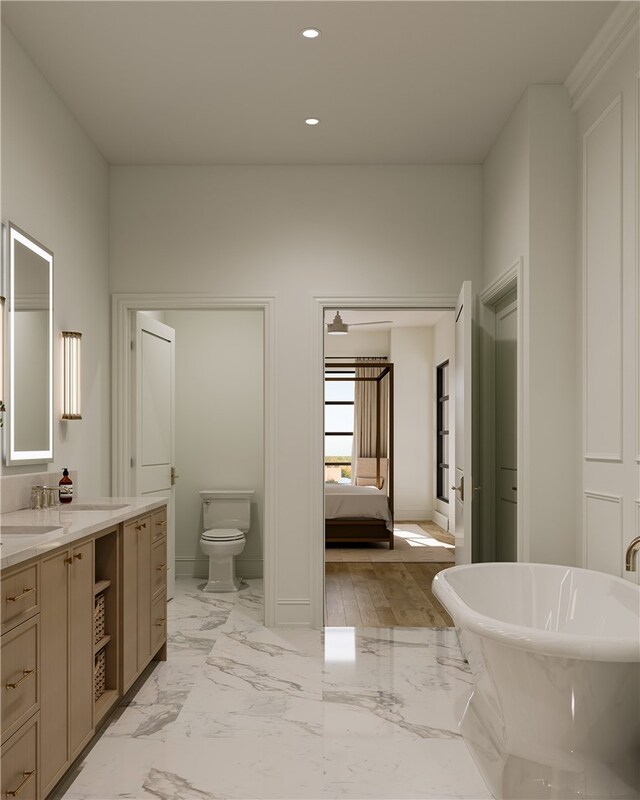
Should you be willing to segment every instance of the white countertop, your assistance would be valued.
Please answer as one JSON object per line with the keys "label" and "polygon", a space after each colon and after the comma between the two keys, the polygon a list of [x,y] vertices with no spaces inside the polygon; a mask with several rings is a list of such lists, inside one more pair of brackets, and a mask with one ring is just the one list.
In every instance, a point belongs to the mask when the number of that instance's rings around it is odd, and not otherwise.
{"label": "white countertop", "polygon": [[[0,568],[4,569],[58,548],[65,547],[82,538],[161,507],[167,502],[167,498],[155,497],[111,498],[74,498],[71,504],[59,505],[52,508],[37,510],[25,509],[0,515],[0,528],[4,526],[20,526],[39,525],[56,526],[55,530],[47,533],[29,534],[0,534]],[[74,510],[74,507],[85,504],[116,505],[126,505],[122,508],[95,510]]]}

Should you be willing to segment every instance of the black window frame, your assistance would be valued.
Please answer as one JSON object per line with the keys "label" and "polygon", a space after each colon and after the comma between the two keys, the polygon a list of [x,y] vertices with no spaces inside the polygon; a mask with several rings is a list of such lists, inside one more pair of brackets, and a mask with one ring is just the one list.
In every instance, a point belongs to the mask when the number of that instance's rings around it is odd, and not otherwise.
{"label": "black window frame", "polygon": [[[355,370],[344,371],[338,370],[325,370],[325,383],[327,375],[340,375],[346,380],[355,379]],[[346,405],[355,406],[355,400],[324,400],[325,407],[330,406],[337,406]],[[324,461],[324,467],[331,466],[352,467],[352,461],[336,461],[328,460],[325,456]],[[325,426],[324,436],[354,436],[354,431],[328,431]]]}
{"label": "black window frame", "polygon": [[445,436],[449,436],[449,430],[444,428],[445,408],[449,412],[446,419],[450,419],[449,394],[444,392],[445,385],[450,381],[449,368],[449,359],[436,366],[436,498],[442,502],[449,503],[448,488],[448,481],[445,481],[445,470],[449,471],[449,453],[444,453]]}

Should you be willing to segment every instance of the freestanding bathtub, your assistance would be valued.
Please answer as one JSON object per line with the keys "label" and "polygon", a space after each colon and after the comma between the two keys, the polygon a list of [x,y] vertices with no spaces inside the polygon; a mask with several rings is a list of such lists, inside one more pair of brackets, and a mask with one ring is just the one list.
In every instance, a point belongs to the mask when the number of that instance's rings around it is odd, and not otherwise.
{"label": "freestanding bathtub", "polygon": [[459,728],[491,792],[496,798],[569,800],[575,798],[640,798],[640,588],[620,578],[594,571],[553,565],[518,563],[489,563],[453,567],[440,572],[433,581],[434,592],[456,622],[460,643],[473,675],[474,687]]}

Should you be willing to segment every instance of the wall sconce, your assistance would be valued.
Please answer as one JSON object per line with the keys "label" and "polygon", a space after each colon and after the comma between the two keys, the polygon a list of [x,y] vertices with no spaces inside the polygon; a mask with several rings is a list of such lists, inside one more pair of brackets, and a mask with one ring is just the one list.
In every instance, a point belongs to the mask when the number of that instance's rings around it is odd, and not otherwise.
{"label": "wall sconce", "polygon": [[81,344],[82,334],[77,332],[62,331],[63,359],[63,379],[62,420],[73,420],[82,419],[81,406]]}

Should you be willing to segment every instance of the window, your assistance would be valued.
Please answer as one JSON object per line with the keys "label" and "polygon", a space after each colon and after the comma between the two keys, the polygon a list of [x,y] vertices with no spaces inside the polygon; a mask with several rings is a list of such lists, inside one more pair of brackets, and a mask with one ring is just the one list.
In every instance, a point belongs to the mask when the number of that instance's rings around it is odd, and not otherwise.
{"label": "window", "polygon": [[354,423],[354,413],[355,371],[351,369],[325,371],[325,481],[333,483],[351,483],[351,469]]}
{"label": "window", "polygon": [[447,361],[436,367],[436,399],[437,403],[436,424],[436,490],[437,498],[442,501],[448,503],[449,465],[449,362]]}

